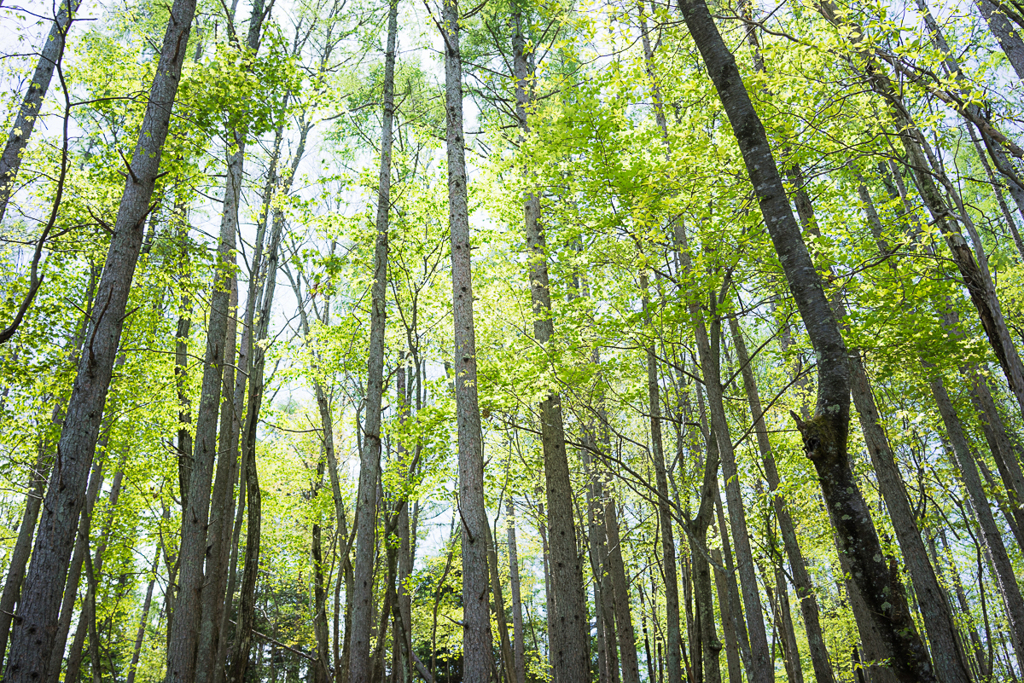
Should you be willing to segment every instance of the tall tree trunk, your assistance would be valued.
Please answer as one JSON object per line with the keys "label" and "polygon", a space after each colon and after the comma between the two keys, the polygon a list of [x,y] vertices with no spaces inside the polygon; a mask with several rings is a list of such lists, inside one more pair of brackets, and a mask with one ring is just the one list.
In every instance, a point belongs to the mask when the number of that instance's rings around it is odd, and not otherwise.
{"label": "tall tree trunk", "polygon": [[[67,661],[67,670],[63,683],[78,683],[81,667],[86,636],[90,636],[90,645],[93,646],[93,636],[88,629],[95,624],[96,595],[102,571],[104,555],[112,529],[116,505],[121,491],[123,476],[123,465],[120,465],[113,479],[107,505],[107,516],[101,532],[101,540],[96,550],[94,559],[87,553],[85,558],[91,574],[75,634]],[[99,665],[93,660],[94,670]]]}
{"label": "tall tree trunk", "polygon": [[132,657],[128,668],[127,679],[126,683],[135,683],[135,679],[148,624],[157,572],[159,565],[160,553],[159,548],[154,556],[153,566],[151,570],[153,575],[148,584],[134,644]]}
{"label": "tall tree trunk", "polygon": [[2,223],[10,198],[13,193],[15,180],[25,151],[37,120],[55,69],[63,57],[67,35],[82,0],[65,0],[60,5],[42,49],[36,66],[6,142],[0,160],[0,223]]}
{"label": "tall tree trunk", "polygon": [[390,0],[387,46],[385,60],[381,154],[376,219],[376,237],[374,253],[374,273],[371,296],[371,309],[365,430],[360,464],[356,521],[355,593],[351,596],[353,634],[349,667],[350,681],[368,681],[372,675],[370,656],[370,639],[372,632],[372,618],[374,558],[376,552],[377,494],[381,447],[381,420],[386,314],[386,294],[388,263],[388,241],[394,108],[394,75],[397,34],[397,0]]}
{"label": "tall tree trunk", "polygon": [[[85,504],[77,526],[78,532],[64,589],[53,648],[49,656],[47,675],[43,680],[53,683],[59,683],[71,623],[73,619],[82,571],[86,557],[89,553],[89,536],[93,509],[104,480],[103,462],[96,462],[90,475]],[[109,427],[104,431],[103,442],[104,449],[109,431]]]}
{"label": "tall tree trunk", "polygon": [[26,576],[18,624],[14,632],[4,680],[8,683],[35,683],[45,679],[47,660],[53,647],[54,627],[62,595],[54,586],[63,586],[74,541],[76,522],[83,507],[86,482],[96,448],[96,442],[124,320],[128,294],[143,239],[144,226],[159,169],[162,148],[167,132],[195,7],[195,0],[174,0],[144,118],[129,171],[91,319],[91,330],[79,365],[58,449],[60,485],[48,487],[31,565]]}
{"label": "tall tree trunk", "polygon": [[12,621],[20,593],[22,580],[24,576],[48,476],[54,459],[50,444],[43,437],[40,441],[37,459],[30,480],[30,486],[16,542],[12,551],[2,595],[0,595],[0,670],[5,656]]}
{"label": "tall tree trunk", "polygon": [[[717,496],[717,476],[719,463],[718,442],[712,430],[707,440],[707,456],[704,466],[703,480],[698,514],[690,521],[689,537],[694,577],[694,587],[703,666],[703,683],[722,683],[719,656],[722,646],[715,629],[713,587],[706,538],[714,513],[714,500]],[[729,608],[722,606],[723,611]]]}
{"label": "tall tree trunk", "polygon": [[[541,438],[544,456],[552,580],[555,599],[554,627],[550,647],[555,678],[558,683],[579,683],[589,678],[589,629],[573,511],[573,499],[565,440],[561,396],[553,391],[540,404]],[[527,244],[530,254],[528,271],[533,309],[534,338],[544,348],[549,347],[554,331],[548,276],[546,239],[540,223],[540,197],[529,192],[524,199],[524,219]],[[529,131],[528,112],[534,102],[534,67],[527,52],[520,4],[518,0],[513,7],[513,64],[516,83],[516,111],[520,128],[525,133]]]}
{"label": "tall tree trunk", "polygon": [[[657,504],[665,585],[666,617],[666,658],[669,683],[677,683],[682,680],[680,620],[675,544],[672,529],[671,502],[669,496],[667,473],[664,456],[661,426],[660,388],[658,374],[658,365],[653,338],[646,349],[647,380],[651,438],[651,454],[655,472],[658,500]],[[646,272],[640,274],[640,287],[642,292],[646,326],[651,327],[650,303],[648,299],[648,284]],[[653,335],[653,328],[648,333]]]}
{"label": "tall tree trunk", "polygon": [[743,677],[739,653],[740,647],[735,625],[741,623],[742,615],[737,614],[730,599],[730,584],[735,584],[731,574],[727,574],[722,565],[722,557],[719,549],[711,549],[710,554],[716,565],[712,569],[722,618],[723,634],[725,640],[726,660],[729,683],[742,683]]}
{"label": "tall tree trunk", "polygon": [[752,552],[750,544],[735,455],[725,412],[720,363],[721,321],[716,310],[720,304],[715,294],[711,294],[711,318],[710,336],[705,326],[701,309],[697,304],[691,304],[691,313],[694,317],[697,344],[709,405],[711,422],[718,439],[729,514],[729,524],[736,549],[736,556],[751,653],[750,683],[767,683],[774,678],[774,668],[768,644]]}
{"label": "tall tree trunk", "polygon": [[736,318],[731,316],[730,321],[733,342],[755,428],[755,433],[766,477],[772,496],[772,501],[786,553],[790,563],[793,581],[800,603],[816,683],[833,683],[834,678],[824,639],[816,596],[798,540],[793,520],[784,497],[779,490],[781,483],[769,439],[759,392],[744,339]]}
{"label": "tall tree trunk", "polygon": [[[457,0],[444,2],[442,14],[442,36],[445,42],[445,63],[446,141],[448,168],[448,189],[452,276],[454,338],[455,345],[454,370],[458,436],[459,488],[458,504],[462,528],[463,630],[463,679],[474,683],[488,680],[492,667],[490,620],[488,601],[488,569],[486,553],[487,519],[484,496],[482,439],[478,394],[466,168],[463,116],[462,61],[460,46],[459,10]],[[557,683],[570,683],[560,678]]]}
{"label": "tall tree trunk", "polygon": [[1005,607],[1011,636],[1018,663],[1024,671],[1024,601],[1013,567],[988,503],[976,465],[957,415],[941,378],[931,380],[931,389],[936,401],[954,453],[956,464],[968,493],[985,548],[990,556]]}
{"label": "tall tree trunk", "polygon": [[829,513],[835,525],[838,550],[851,563],[854,578],[872,611],[874,621],[896,653],[894,668],[906,683],[935,681],[925,648],[915,629],[898,577],[886,565],[871,515],[854,478],[847,450],[849,423],[850,384],[845,345],[791,209],[763,127],[743,83],[734,58],[721,37],[704,0],[679,0],[684,19],[695,41],[735,133],[752,184],[771,237],[817,357],[818,385],[816,416],[809,422],[797,421],[808,456],[816,468]]}
{"label": "tall tree trunk", "polygon": [[[230,314],[231,284],[235,260],[236,234],[238,230],[242,183],[244,176],[245,133],[240,130],[228,131],[227,168],[216,265],[211,297],[200,401],[197,413],[192,467],[188,487],[188,504],[181,515],[180,584],[167,650],[167,683],[195,683],[197,646],[202,625],[204,566],[207,550],[207,535],[215,460],[217,456],[217,431],[222,395],[223,367]],[[265,8],[264,0],[254,0],[245,44],[247,60],[255,55],[260,45],[263,23],[269,13]]]}

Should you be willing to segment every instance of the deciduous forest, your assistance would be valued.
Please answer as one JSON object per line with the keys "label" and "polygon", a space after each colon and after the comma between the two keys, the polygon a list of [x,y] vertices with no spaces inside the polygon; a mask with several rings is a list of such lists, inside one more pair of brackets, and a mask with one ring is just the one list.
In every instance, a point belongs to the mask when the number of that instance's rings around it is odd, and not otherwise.
{"label": "deciduous forest", "polygon": [[1024,680],[1024,2],[1013,0],[0,0],[0,667],[3,683],[994,683]]}

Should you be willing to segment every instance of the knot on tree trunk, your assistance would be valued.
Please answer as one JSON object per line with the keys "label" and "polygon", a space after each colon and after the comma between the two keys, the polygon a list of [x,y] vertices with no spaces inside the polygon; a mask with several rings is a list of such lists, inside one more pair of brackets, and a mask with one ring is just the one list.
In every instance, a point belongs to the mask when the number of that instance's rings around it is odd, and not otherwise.
{"label": "knot on tree trunk", "polygon": [[826,415],[820,414],[807,421],[802,420],[795,412],[790,411],[803,440],[805,453],[812,462],[821,463],[833,461],[844,453],[845,435],[837,420]]}

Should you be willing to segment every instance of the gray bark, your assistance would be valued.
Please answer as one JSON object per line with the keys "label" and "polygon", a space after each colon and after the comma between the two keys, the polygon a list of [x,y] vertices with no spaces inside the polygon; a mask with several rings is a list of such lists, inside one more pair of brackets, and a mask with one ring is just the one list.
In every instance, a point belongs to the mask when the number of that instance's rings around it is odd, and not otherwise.
{"label": "gray bark", "polygon": [[[487,519],[484,496],[482,438],[478,394],[467,185],[463,115],[462,61],[460,49],[459,9],[457,0],[444,2],[442,18],[445,59],[446,142],[448,166],[448,188],[452,275],[454,337],[455,346],[454,369],[458,437],[459,493],[458,503],[462,528],[463,602],[464,621],[463,634],[463,679],[473,683],[486,682],[491,675],[492,661],[486,547]],[[560,678],[557,683],[571,683]]]}
{"label": "gray bark", "polygon": [[394,109],[394,75],[397,34],[397,0],[391,0],[389,13],[383,101],[383,118],[374,257],[374,276],[371,294],[371,309],[366,411],[363,445],[360,463],[356,520],[355,592],[351,597],[353,634],[349,667],[350,681],[369,680],[371,675],[370,642],[372,631],[372,616],[374,561],[376,544],[378,471],[380,466],[381,440],[381,420],[386,313],[386,294],[388,262],[388,241]]}
{"label": "gray bark", "polygon": [[779,492],[780,480],[764,420],[764,414],[758,389],[744,339],[737,320],[733,316],[730,320],[732,336],[755,428],[755,432],[767,482],[772,493],[772,501],[786,553],[789,560],[794,584],[800,603],[816,683],[833,683],[834,677],[823,635],[816,596],[799,543],[790,511],[783,495]]}
{"label": "gray bark", "polygon": [[838,531],[836,537],[838,550],[852,565],[855,578],[879,628],[896,649],[896,670],[906,683],[935,680],[924,647],[915,630],[898,578],[886,566],[870,512],[853,476],[847,449],[849,422],[850,386],[845,344],[794,217],[764,130],[747,92],[733,56],[725,44],[703,0],[679,0],[683,16],[718,93],[735,134],[762,213],[791,290],[817,356],[818,388],[816,415],[810,422],[797,421],[808,455],[816,469],[830,515]]}
{"label": "gray bark", "polygon": [[525,683],[525,646],[521,587],[516,540],[515,519],[511,497],[507,503],[506,515],[508,520],[507,535],[509,552],[510,586],[512,597],[513,627],[513,648],[515,677],[511,683]]}
{"label": "gray bark", "polygon": [[67,0],[61,3],[39,56],[37,64],[0,157],[0,224],[3,220],[21,163],[24,151],[28,144],[57,64],[63,57],[67,35],[82,0]]}
{"label": "gray bark", "polygon": [[36,683],[45,678],[47,659],[53,647],[54,632],[61,596],[52,586],[63,585],[74,541],[76,521],[83,507],[86,482],[96,448],[97,437],[123,325],[129,290],[143,239],[144,226],[159,169],[162,148],[167,132],[195,7],[195,0],[174,0],[137,145],[133,154],[91,320],[91,328],[79,365],[57,453],[63,465],[55,470],[60,485],[48,487],[32,562],[26,577],[18,625],[13,635],[5,679],[6,683]]}

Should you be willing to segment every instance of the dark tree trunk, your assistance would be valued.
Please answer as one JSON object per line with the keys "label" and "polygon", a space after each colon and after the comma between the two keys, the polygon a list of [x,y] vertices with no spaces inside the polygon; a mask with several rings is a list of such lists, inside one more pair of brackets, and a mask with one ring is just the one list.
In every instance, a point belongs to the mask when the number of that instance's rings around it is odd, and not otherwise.
{"label": "dark tree trunk", "polygon": [[58,448],[62,466],[56,471],[60,484],[48,488],[31,565],[26,576],[18,624],[13,636],[5,678],[6,683],[37,683],[45,678],[47,661],[53,646],[54,630],[62,594],[53,586],[63,586],[74,541],[76,522],[84,504],[84,494],[123,325],[129,290],[142,244],[144,226],[159,169],[162,148],[167,132],[195,7],[195,0],[174,0],[144,118],[132,160],[96,298],[88,340],[82,354]]}
{"label": "dark tree trunk", "polygon": [[895,655],[894,669],[906,683],[935,680],[923,643],[917,634],[899,579],[887,567],[869,510],[853,476],[847,450],[849,424],[850,384],[846,350],[837,324],[794,217],[762,124],[745,88],[732,53],[728,50],[703,0],[680,0],[680,7],[730,121],[769,232],[818,360],[818,393],[815,417],[811,421],[797,421],[808,455],[816,469],[828,509],[837,530],[837,550],[850,562],[856,581],[884,638],[892,644]]}

